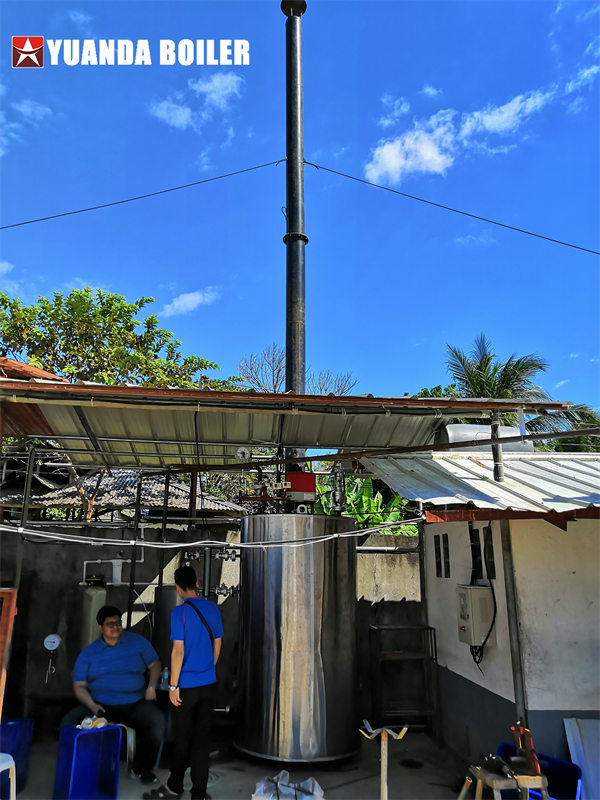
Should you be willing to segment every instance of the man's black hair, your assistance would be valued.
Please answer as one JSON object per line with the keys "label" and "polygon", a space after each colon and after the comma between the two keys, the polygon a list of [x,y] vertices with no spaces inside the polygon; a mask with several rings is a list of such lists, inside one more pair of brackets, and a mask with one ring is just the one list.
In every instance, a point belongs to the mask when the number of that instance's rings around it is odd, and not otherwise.
{"label": "man's black hair", "polygon": [[174,577],[175,584],[183,591],[187,591],[191,589],[195,589],[197,584],[197,578],[194,570],[190,565],[185,565],[175,570]]}
{"label": "man's black hair", "polygon": [[107,618],[116,616],[121,618],[123,612],[115,606],[107,605],[101,607],[97,613],[96,618],[98,625],[102,626]]}

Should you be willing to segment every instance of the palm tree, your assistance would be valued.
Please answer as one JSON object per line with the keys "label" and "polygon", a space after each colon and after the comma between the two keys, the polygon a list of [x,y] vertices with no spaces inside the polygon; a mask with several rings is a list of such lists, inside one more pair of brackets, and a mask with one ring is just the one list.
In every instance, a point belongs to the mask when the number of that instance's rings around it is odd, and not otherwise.
{"label": "palm tree", "polygon": [[[534,380],[538,374],[546,371],[549,365],[543,358],[535,354],[530,354],[520,357],[513,354],[504,362],[499,360],[490,342],[483,333],[475,339],[473,348],[468,354],[459,348],[447,344],[449,353],[447,367],[459,395],[465,397],[512,399],[516,398],[528,401],[551,400],[550,396]],[[578,425],[596,425],[600,423],[598,415],[588,406],[578,405],[563,411],[540,412],[537,416],[530,417],[525,423],[529,432],[547,432],[567,430]],[[505,424],[515,424],[515,414],[504,414],[501,421]],[[481,419],[481,423],[489,423],[489,419]]]}

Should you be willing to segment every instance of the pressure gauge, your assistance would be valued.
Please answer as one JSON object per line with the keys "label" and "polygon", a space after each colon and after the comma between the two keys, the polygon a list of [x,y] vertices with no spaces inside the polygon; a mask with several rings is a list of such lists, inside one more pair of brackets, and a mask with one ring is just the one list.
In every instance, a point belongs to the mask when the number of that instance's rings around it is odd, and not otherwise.
{"label": "pressure gauge", "polygon": [[241,446],[237,449],[235,454],[237,459],[241,461],[246,461],[250,460],[251,455],[250,450],[246,447]]}
{"label": "pressure gauge", "polygon": [[51,634],[46,636],[44,640],[44,646],[48,651],[52,652],[58,648],[62,640],[59,634]]}

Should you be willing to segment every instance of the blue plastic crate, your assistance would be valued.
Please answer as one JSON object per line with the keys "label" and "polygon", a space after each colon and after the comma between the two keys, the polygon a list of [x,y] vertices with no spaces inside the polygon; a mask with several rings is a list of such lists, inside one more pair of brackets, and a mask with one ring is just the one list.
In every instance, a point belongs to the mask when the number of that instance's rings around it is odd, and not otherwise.
{"label": "blue plastic crate", "polygon": [[[548,781],[548,791],[551,800],[579,800],[581,793],[581,770],[578,765],[538,752],[537,756],[541,771]],[[516,755],[516,749],[514,745],[509,743],[501,743],[496,754],[510,764],[511,758]],[[530,797],[541,797],[540,793],[530,788]],[[505,797],[509,798],[509,794],[505,792]],[[515,792],[514,797],[519,797]]]}
{"label": "blue plastic crate", "polygon": [[[27,784],[33,727],[33,720],[25,718],[10,720],[4,720],[0,725],[0,752],[7,753],[14,758],[16,770],[16,792],[22,791]],[[4,771],[0,777],[0,799],[8,800],[10,789],[8,773]]]}
{"label": "blue plastic crate", "polygon": [[101,728],[79,729],[75,726],[67,726],[61,730],[57,760],[53,796],[54,800],[115,800],[118,788],[121,729],[118,725],[111,725]]}

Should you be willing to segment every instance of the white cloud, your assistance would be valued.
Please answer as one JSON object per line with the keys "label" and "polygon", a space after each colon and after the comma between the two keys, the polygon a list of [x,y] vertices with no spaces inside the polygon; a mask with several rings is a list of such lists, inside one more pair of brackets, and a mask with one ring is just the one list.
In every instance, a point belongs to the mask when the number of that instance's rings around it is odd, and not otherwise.
{"label": "white cloud", "polygon": [[206,289],[187,293],[183,293],[174,298],[169,304],[165,305],[161,313],[166,317],[189,313],[197,308],[201,305],[209,305],[220,298],[220,291],[218,287],[211,286]]}
{"label": "white cloud", "polygon": [[194,125],[193,111],[188,106],[177,104],[169,98],[160,102],[152,104],[149,109],[151,114],[167,124],[180,130],[185,130]]}
{"label": "white cloud", "polygon": [[580,354],[578,353],[570,353],[569,356],[570,359],[575,359],[579,358]]}
{"label": "white cloud", "polygon": [[[589,43],[585,51],[584,56],[590,56],[594,58],[600,58],[600,35],[593,40]],[[596,7],[600,10],[600,4]]]}
{"label": "white cloud", "polygon": [[391,126],[402,116],[408,114],[410,110],[410,106],[407,100],[403,97],[395,98],[388,94],[384,94],[381,98],[381,102],[384,107],[384,115],[376,122],[380,127],[387,128]]}
{"label": "white cloud", "polygon": [[230,124],[226,130],[226,137],[225,141],[221,144],[221,148],[225,148],[229,146],[235,137],[235,133],[233,128]]}
{"label": "white cloud", "polygon": [[200,153],[195,162],[195,164],[201,172],[205,172],[212,168],[213,164],[211,160],[210,148],[206,148]]}
{"label": "white cloud", "polygon": [[596,3],[592,3],[586,11],[580,12],[577,16],[577,21],[584,21],[596,14],[600,13],[600,4]]}
{"label": "white cloud", "polygon": [[368,180],[376,182],[386,178],[395,184],[406,174],[415,172],[441,174],[454,163],[455,137],[455,129],[452,119],[454,112],[447,110],[430,117],[427,121],[415,124],[415,128],[391,140],[381,141],[372,152],[371,159],[365,168],[365,175]]}
{"label": "white cloud", "polygon": [[477,133],[506,133],[516,131],[531,114],[538,111],[554,97],[555,91],[544,92],[537,90],[524,94],[518,95],[501,106],[492,106],[488,105],[485,109],[467,114],[463,114],[460,134],[461,138],[468,138]]}
{"label": "white cloud", "polygon": [[14,269],[14,265],[6,261],[0,261],[0,290],[11,296],[18,295],[22,289],[21,282],[10,279],[6,277]]}
{"label": "white cloud", "polygon": [[33,100],[24,100],[12,103],[11,107],[21,115],[25,121],[35,125],[53,114],[52,109],[45,105]]}
{"label": "white cloud", "polygon": [[568,114],[576,114],[580,113],[588,108],[588,104],[584,98],[579,96],[580,97],[575,97],[572,101],[568,103],[566,109]]}
{"label": "white cloud", "polygon": [[204,131],[205,123],[212,119],[217,115],[221,115],[225,138],[220,147],[228,147],[236,134],[230,119],[233,100],[241,97],[245,82],[243,78],[232,72],[227,73],[217,73],[206,79],[188,80],[185,90],[173,91],[165,100],[152,102],[148,106],[149,113],[161,121],[181,131],[190,129],[199,134]]}
{"label": "white cloud", "polygon": [[566,379],[559,381],[555,384],[554,383],[553,389],[558,389],[569,383],[569,379]]}
{"label": "white cloud", "polygon": [[497,243],[489,231],[483,231],[480,235],[468,234],[455,238],[454,243],[461,246],[470,247],[474,246],[477,247],[484,247],[491,246]]}
{"label": "white cloud", "polygon": [[5,113],[0,110],[0,157],[5,155],[11,142],[20,140],[23,126],[18,123],[8,121]]}
{"label": "white cloud", "polygon": [[227,110],[232,99],[241,97],[241,95],[244,83],[244,79],[232,72],[226,73],[217,73],[206,79],[188,80],[188,87],[200,97],[203,97],[207,106],[212,108],[216,108],[222,111]]}
{"label": "white cloud", "polygon": [[442,90],[435,88],[430,85],[425,85],[420,91],[419,93],[431,98],[438,96],[442,94]]}
{"label": "white cloud", "polygon": [[[497,106],[488,105],[483,109],[460,115],[453,109],[443,109],[426,119],[414,120],[412,128],[394,138],[380,140],[373,149],[369,160],[365,167],[366,179],[376,182],[384,179],[397,184],[408,174],[417,172],[443,175],[459,156],[472,152],[478,152],[490,155],[505,154],[518,145],[505,139],[509,136],[516,134],[532,114],[540,110],[556,96],[556,89],[546,91],[536,90],[516,96],[503,105]],[[492,137],[503,136],[505,141],[494,142]]]}
{"label": "white cloud", "polygon": [[568,82],[565,87],[565,93],[570,94],[588,85],[593,81],[600,71],[600,65],[596,64],[579,70],[576,77]]}
{"label": "white cloud", "polygon": [[593,358],[589,360],[592,363],[596,363],[600,362],[600,358]]}
{"label": "white cloud", "polygon": [[89,15],[77,10],[71,10],[67,12],[67,16],[72,23],[85,32],[88,30],[93,18]]}

